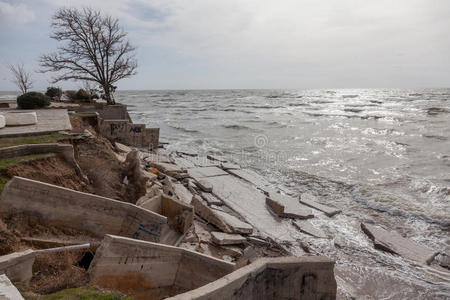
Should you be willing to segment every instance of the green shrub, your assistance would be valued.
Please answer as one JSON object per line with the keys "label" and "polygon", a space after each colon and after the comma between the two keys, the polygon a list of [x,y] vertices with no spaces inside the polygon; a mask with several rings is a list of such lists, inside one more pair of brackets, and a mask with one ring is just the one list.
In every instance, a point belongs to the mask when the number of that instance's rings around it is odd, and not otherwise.
{"label": "green shrub", "polygon": [[87,102],[91,100],[91,94],[87,92],[87,91],[83,89],[79,89],[75,94],[75,98],[78,100],[82,101],[86,101]]}
{"label": "green shrub", "polygon": [[62,90],[60,88],[56,87],[48,87],[46,93],[44,94],[51,98],[60,98],[62,95]]}
{"label": "green shrub", "polygon": [[50,105],[50,97],[38,92],[29,92],[17,97],[17,104],[19,108],[24,109],[32,109],[45,107]]}

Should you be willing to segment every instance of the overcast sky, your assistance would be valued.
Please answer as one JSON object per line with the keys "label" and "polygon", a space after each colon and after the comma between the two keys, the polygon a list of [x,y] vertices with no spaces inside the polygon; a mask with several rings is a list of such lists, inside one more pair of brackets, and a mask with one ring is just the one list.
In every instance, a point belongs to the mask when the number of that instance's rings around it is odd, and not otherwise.
{"label": "overcast sky", "polygon": [[[37,61],[41,54],[52,51],[56,48],[56,43],[49,38],[51,15],[61,6],[92,7],[119,18],[121,24],[129,34],[129,39],[137,47],[138,75],[118,83],[119,89],[212,89],[245,88],[347,88],[370,87],[450,87],[450,0],[272,0],[73,0],[0,0],[0,90],[15,90],[5,64],[23,62],[29,70],[36,71],[39,67]],[[50,75],[35,74],[35,89],[42,90],[49,86]],[[77,83],[70,82],[58,84],[64,88],[78,87]]]}

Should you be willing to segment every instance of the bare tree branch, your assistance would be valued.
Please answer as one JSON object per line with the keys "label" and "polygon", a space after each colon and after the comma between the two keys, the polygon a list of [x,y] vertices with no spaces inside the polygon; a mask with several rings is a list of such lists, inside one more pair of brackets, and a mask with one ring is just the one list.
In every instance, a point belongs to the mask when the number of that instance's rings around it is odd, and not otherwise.
{"label": "bare tree branch", "polygon": [[13,65],[12,64],[8,66],[13,76],[12,82],[16,84],[22,93],[23,94],[24,94],[30,89],[31,89],[33,81],[30,73],[26,71],[23,64],[19,64]]}
{"label": "bare tree branch", "polygon": [[64,80],[84,80],[98,83],[104,91],[104,99],[110,104],[115,103],[113,93],[115,89],[114,84],[118,81],[136,74],[137,64],[134,54],[135,49],[126,38],[127,34],[120,28],[118,19],[103,15],[98,11],[88,8],[81,9],[67,8],[61,8],[53,17],[52,25],[53,31],[50,37],[62,43],[58,48],[56,52],[41,56],[40,61],[42,72],[55,72],[56,74],[53,78],[54,83]]}

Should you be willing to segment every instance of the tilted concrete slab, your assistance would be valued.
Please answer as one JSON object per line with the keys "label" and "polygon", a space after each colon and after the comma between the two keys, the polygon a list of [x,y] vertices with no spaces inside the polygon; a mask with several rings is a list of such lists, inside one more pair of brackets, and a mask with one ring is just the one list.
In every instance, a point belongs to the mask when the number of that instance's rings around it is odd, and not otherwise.
{"label": "tilted concrete slab", "polygon": [[224,170],[240,169],[242,168],[238,165],[231,163],[221,163],[221,168],[226,169]]}
{"label": "tilted concrete slab", "polygon": [[295,199],[291,197],[286,195],[282,195],[272,190],[271,189],[266,198],[266,203],[275,213],[281,217],[293,218],[304,219],[313,218],[312,210],[301,204]]}
{"label": "tilted concrete slab", "polygon": [[299,202],[308,206],[323,212],[328,216],[331,217],[341,212],[339,209],[329,206],[318,203],[316,197],[308,193],[303,193],[300,198]]}
{"label": "tilted concrete slab", "polygon": [[196,195],[192,199],[191,204],[194,206],[196,214],[198,215],[224,232],[229,233],[236,233],[249,234],[253,232],[253,227],[250,225],[229,214],[219,210],[209,207],[202,198]]}
{"label": "tilted concrete slab", "polygon": [[11,282],[8,277],[4,274],[0,274],[0,299],[3,300],[19,300],[24,299],[20,293],[17,289]]}
{"label": "tilted concrete slab", "polygon": [[208,157],[202,156],[189,156],[184,155],[183,158],[195,165],[197,167],[208,167],[219,166],[220,164],[220,162],[212,160],[211,161]]}
{"label": "tilted concrete slab", "polygon": [[211,232],[212,240],[215,243],[219,245],[228,245],[241,244],[245,242],[246,238],[238,234],[232,234],[220,232]]}
{"label": "tilted concrete slab", "polygon": [[214,213],[220,217],[228,226],[231,230],[232,233],[250,234],[254,231],[252,226],[225,212],[217,209],[212,209]]}
{"label": "tilted concrete slab", "polygon": [[188,169],[188,174],[197,181],[203,178],[210,177],[220,176],[224,175],[228,175],[228,173],[217,167],[199,167],[201,168],[196,168]]}
{"label": "tilted concrete slab", "polygon": [[253,171],[248,169],[230,169],[226,171],[231,174],[247,181],[266,192],[266,188],[271,186],[269,185],[271,185],[265,178]]}
{"label": "tilted concrete slab", "polygon": [[7,214],[25,214],[38,216],[44,221],[52,224],[65,226],[90,232],[95,235],[101,237],[105,234],[115,234],[150,241],[162,242],[162,231],[168,226],[166,217],[131,204],[91,194],[84,193],[53,185],[20,177],[13,177],[5,186],[0,198],[0,212]]}
{"label": "tilted concrete slab", "polygon": [[373,241],[375,248],[396,254],[408,259],[414,260],[426,264],[430,264],[437,252],[425,246],[419,244],[413,241],[403,237],[398,233],[394,231],[388,231],[378,226],[371,225],[366,223],[361,223],[361,228],[366,235]]}
{"label": "tilted concrete slab", "polygon": [[191,204],[194,208],[195,209],[195,213],[210,223],[214,225],[218,228],[225,232],[231,232],[231,229],[223,219],[210,208],[208,206],[202,198],[197,195],[194,195],[192,199]]}
{"label": "tilted concrete slab", "polygon": [[291,241],[295,241],[290,232],[296,232],[296,229],[290,224],[274,217],[268,210],[265,203],[266,196],[253,186],[231,175],[223,176],[209,177],[208,180],[213,186],[213,194],[224,202],[228,206],[244,218],[245,221],[265,234],[277,240]]}
{"label": "tilted concrete slab", "polygon": [[16,252],[6,255],[0,256],[0,274],[5,273],[12,281],[17,282],[22,282],[28,284],[32,277],[32,266],[34,262],[35,258],[35,254],[31,249],[27,249],[22,251]]}
{"label": "tilted concrete slab", "polygon": [[[40,109],[36,111],[38,123],[33,125],[19,126],[15,126],[2,128],[0,132],[0,137],[26,136],[47,134],[57,132],[59,131],[72,130],[72,128],[68,114],[66,109]],[[8,112],[24,112],[21,110],[8,110]]]}
{"label": "tilted concrete slab", "polygon": [[233,299],[253,300],[268,299],[293,299],[297,300],[314,299],[324,299],[331,300],[336,299],[337,287],[336,281],[334,277],[334,262],[324,257],[316,256],[311,256],[307,257],[291,257],[265,258],[259,259],[253,263],[237,270],[217,280],[192,291],[169,298],[173,300],[196,299]]}
{"label": "tilted concrete slab", "polygon": [[216,205],[220,206],[223,205],[223,202],[218,198],[211,193],[203,193],[203,192],[200,194],[203,199],[209,204],[207,205]]}
{"label": "tilted concrete slab", "polygon": [[324,231],[323,231],[319,228],[315,226],[310,222],[306,220],[296,220],[294,221],[293,222],[294,226],[297,228],[301,231],[312,236],[320,238],[327,238],[327,236]]}
{"label": "tilted concrete slab", "polygon": [[205,179],[201,179],[196,182],[198,187],[203,191],[206,192],[211,193],[213,188],[211,184]]}
{"label": "tilted concrete slab", "polygon": [[106,235],[91,264],[88,271],[93,283],[102,287],[121,291],[138,298],[146,297],[146,299],[160,299],[200,287],[234,271],[234,264],[196,252],[180,248],[111,235]]}

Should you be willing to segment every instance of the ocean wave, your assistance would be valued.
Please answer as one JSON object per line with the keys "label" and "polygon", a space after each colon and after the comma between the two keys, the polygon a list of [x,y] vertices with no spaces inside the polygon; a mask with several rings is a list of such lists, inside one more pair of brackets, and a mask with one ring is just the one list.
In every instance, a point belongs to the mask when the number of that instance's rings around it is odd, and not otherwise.
{"label": "ocean wave", "polygon": [[178,124],[172,124],[168,123],[167,125],[172,128],[188,133],[200,133],[199,131],[191,129],[188,129]]}
{"label": "ocean wave", "polygon": [[364,109],[350,108],[345,108],[344,111],[349,112],[355,113],[359,113],[364,111]]}
{"label": "ocean wave", "polygon": [[233,124],[229,125],[220,125],[223,127],[229,129],[243,130],[244,129],[250,129],[252,128],[243,125]]}

